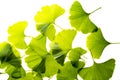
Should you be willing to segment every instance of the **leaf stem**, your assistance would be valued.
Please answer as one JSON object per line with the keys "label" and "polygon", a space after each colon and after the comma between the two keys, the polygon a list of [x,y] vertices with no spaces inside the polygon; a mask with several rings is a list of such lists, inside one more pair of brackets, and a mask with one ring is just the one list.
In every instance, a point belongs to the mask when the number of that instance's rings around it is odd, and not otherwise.
{"label": "leaf stem", "polygon": [[99,10],[100,9],[102,8],[100,7],[90,13],[91,14]]}
{"label": "leaf stem", "polygon": [[95,61],[92,54],[92,51],[90,49],[90,53],[92,57],[93,62],[95,63]]}
{"label": "leaf stem", "polygon": [[112,44],[120,44],[120,42],[116,42],[114,43],[109,43]]}
{"label": "leaf stem", "polygon": [[33,38],[33,36],[31,36],[25,35],[25,37]]}
{"label": "leaf stem", "polygon": [[54,23],[54,25],[62,30],[64,29],[58,25]]}

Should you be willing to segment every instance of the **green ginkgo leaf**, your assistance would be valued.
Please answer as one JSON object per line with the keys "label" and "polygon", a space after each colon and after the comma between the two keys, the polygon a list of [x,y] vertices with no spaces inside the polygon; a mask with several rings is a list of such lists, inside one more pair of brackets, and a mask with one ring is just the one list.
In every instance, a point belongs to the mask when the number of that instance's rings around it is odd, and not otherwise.
{"label": "green ginkgo leaf", "polygon": [[22,67],[18,67],[9,75],[9,79],[7,80],[16,80],[21,78],[25,76],[26,75],[25,71]]}
{"label": "green ginkgo leaf", "polygon": [[94,65],[90,67],[84,68],[79,72],[80,76],[85,80],[109,80],[110,77],[111,79],[115,65],[115,60],[113,59],[111,59],[103,63],[94,63]]}
{"label": "green ginkgo leaf", "polygon": [[51,43],[50,45],[51,51],[50,49],[50,54],[51,52],[54,58],[54,60],[55,58],[57,62],[62,65],[64,64],[64,62],[67,52],[63,51],[59,46],[57,43]]}
{"label": "green ginkgo leaf", "polygon": [[45,32],[46,34],[46,31],[49,25],[55,22],[55,19],[59,17],[60,16],[65,12],[63,8],[62,8],[56,4],[54,4],[50,6],[46,6],[42,7],[41,11],[37,12],[37,14],[35,16],[35,21],[37,25],[36,27],[38,31],[39,31],[44,34]]}
{"label": "green ginkgo leaf", "polygon": [[13,44],[15,47],[23,49],[27,47],[27,46],[24,39],[25,35],[24,36],[24,31],[27,26],[27,22],[25,21],[20,21],[22,22],[18,22],[14,24],[8,28],[8,32],[9,36],[8,39],[12,44],[13,42]]}
{"label": "green ginkgo leaf", "polygon": [[81,55],[85,54],[87,52],[85,50],[79,47],[75,48],[74,48],[70,51],[69,55],[69,59],[72,61],[78,61],[79,60]]}
{"label": "green ginkgo leaf", "polygon": [[[13,49],[12,47],[9,43],[5,42],[4,42],[0,44],[0,58],[1,64],[7,63],[12,65],[15,66],[20,66],[21,64],[20,56],[16,56],[17,55],[19,54],[17,52],[15,56],[15,54],[15,51],[17,51],[14,47]],[[14,49],[14,52],[13,50]]]}
{"label": "green ginkgo leaf", "polygon": [[69,17],[71,25],[73,25],[71,26],[77,29],[75,30],[82,31],[80,32],[87,34],[85,33],[94,32],[97,28],[94,23],[93,24],[89,18],[89,16],[90,14],[85,12],[82,7],[80,3],[77,1],[75,1],[72,5],[70,9],[70,17]]}
{"label": "green ginkgo leaf", "polygon": [[28,55],[25,60],[27,63],[29,67],[33,68],[39,65],[44,57],[45,57],[47,53],[46,46],[46,37],[41,35],[37,37],[32,39],[29,45],[29,47],[26,52],[27,56]]}
{"label": "green ginkgo leaf", "polygon": [[18,80],[43,80],[41,76],[36,72],[33,71],[28,73],[27,72],[26,76]]}
{"label": "green ginkgo leaf", "polygon": [[66,62],[63,67],[62,67],[57,75],[57,80],[76,80],[77,78],[77,69],[72,66],[71,62]]}
{"label": "green ginkgo leaf", "polygon": [[4,42],[0,44],[0,59],[7,56],[8,55],[12,52],[12,48],[11,45],[6,42]]}
{"label": "green ginkgo leaf", "polygon": [[57,73],[60,66],[57,62],[52,55],[48,55],[46,59],[45,66],[46,70],[45,68],[46,72],[45,70],[45,75],[48,77],[50,77]]}
{"label": "green ginkgo leaf", "polygon": [[50,25],[49,25],[47,29],[45,34],[49,39],[50,40],[52,41],[54,39],[56,31],[55,28],[53,24],[52,24]]}
{"label": "green ginkgo leaf", "polygon": [[88,49],[90,50],[93,58],[100,58],[101,55],[105,47],[110,44],[110,43],[105,40],[100,29],[98,29],[97,32],[91,33],[87,38],[87,43],[86,41]]}
{"label": "green ginkgo leaf", "polygon": [[54,42],[58,44],[61,49],[65,52],[69,51],[72,47],[72,42],[76,34],[76,31],[74,30],[64,30],[60,32],[59,31],[58,36],[57,34],[54,40]]}

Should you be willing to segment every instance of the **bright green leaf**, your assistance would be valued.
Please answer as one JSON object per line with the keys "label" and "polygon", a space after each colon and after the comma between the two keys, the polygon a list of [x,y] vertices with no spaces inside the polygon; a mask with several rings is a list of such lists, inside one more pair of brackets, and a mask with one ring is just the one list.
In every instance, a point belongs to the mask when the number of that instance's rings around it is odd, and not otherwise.
{"label": "bright green leaf", "polygon": [[98,29],[97,32],[91,33],[87,38],[87,46],[89,50],[90,50],[93,57],[94,58],[99,58],[101,55],[105,47],[109,44],[111,44],[105,40],[100,29]]}
{"label": "bright green leaf", "polygon": [[73,80],[77,79],[77,69],[72,66],[71,62],[66,62],[62,68],[61,68],[59,73],[57,75],[57,80]]}
{"label": "bright green leaf", "polygon": [[48,40],[53,40],[55,36],[55,32],[56,32],[55,28],[53,24],[49,25],[47,29],[45,35],[50,39]]}
{"label": "bright green leaf", "polygon": [[79,31],[82,31],[82,33],[86,33],[85,34],[90,32],[94,32],[97,28],[94,23],[93,24],[89,18],[89,15],[91,14],[86,13],[83,9],[81,5],[78,1],[75,1],[72,5],[70,9],[70,17],[69,17],[71,25],[73,25],[71,26],[75,28]]}
{"label": "bright green leaf", "polygon": [[74,30],[64,30],[60,32],[59,31],[58,35],[56,35],[54,42],[57,43],[62,50],[67,52],[68,51],[72,48],[72,42],[76,34],[76,31]]}
{"label": "bright green leaf", "polygon": [[29,45],[29,47],[26,52],[27,56],[28,55],[25,60],[27,63],[29,67],[33,68],[39,65],[42,60],[42,58],[44,58],[45,57],[47,53],[46,46],[46,40],[45,36],[40,35],[40,36],[37,37],[32,39],[32,40]]}
{"label": "bright green leaf", "polygon": [[63,11],[65,10],[56,4],[54,4],[50,6],[46,6],[42,7],[42,10],[36,13],[38,14],[35,15],[35,19],[37,26],[36,26],[38,31],[39,31],[44,34],[46,31],[49,25],[55,22],[55,19],[62,15],[65,11]]}
{"label": "bright green leaf", "polygon": [[[19,57],[14,54],[16,52],[13,52],[13,48],[12,47],[9,43],[5,42],[4,42],[0,44],[0,57],[1,63],[8,63],[14,66],[20,66],[21,63],[20,56]],[[14,51],[16,50],[17,51],[15,48]]]}
{"label": "bright green leaf", "polygon": [[64,64],[64,61],[67,53],[64,52],[66,51],[64,51],[60,48],[58,44],[53,42],[53,43],[50,44],[50,49],[51,47],[50,54],[51,52],[54,57],[54,60],[55,58],[57,62],[62,65]]}
{"label": "bright green leaf", "polygon": [[79,47],[72,49],[69,54],[69,59],[72,61],[78,61],[79,60],[81,55],[85,54],[87,52],[85,50]]}
{"label": "bright green leaf", "polygon": [[27,47],[27,46],[24,40],[25,34],[24,36],[24,31],[27,25],[27,22],[23,21],[22,22],[18,22],[8,28],[8,31],[9,35],[8,40],[12,43],[14,43],[12,44],[16,46],[15,47],[23,49]]}
{"label": "bright green leaf", "polygon": [[115,60],[113,59],[111,59],[103,63],[94,63],[94,65],[90,67],[84,68],[79,72],[80,76],[85,80],[110,80],[108,79],[112,77],[112,76],[115,64]]}
{"label": "bright green leaf", "polygon": [[9,45],[7,42],[4,42],[0,44],[0,59],[4,57],[5,57],[10,54],[12,50],[11,49],[10,43]]}
{"label": "bright green leaf", "polygon": [[42,80],[42,78],[38,73],[33,71],[34,72],[30,72],[26,74],[26,76],[18,80]]}
{"label": "bright green leaf", "polygon": [[47,77],[50,77],[57,73],[60,66],[56,61],[52,55],[48,55],[46,59],[45,65],[46,69],[45,74]]}
{"label": "bright green leaf", "polygon": [[85,65],[85,62],[81,61],[71,61],[72,66],[76,68],[77,68],[78,71],[82,69]]}
{"label": "bright green leaf", "polygon": [[7,63],[5,67],[5,71],[8,75],[9,73],[9,79],[7,80],[18,80],[20,78],[24,77],[26,73],[25,72],[25,71],[21,65],[19,66],[15,66],[8,64]]}

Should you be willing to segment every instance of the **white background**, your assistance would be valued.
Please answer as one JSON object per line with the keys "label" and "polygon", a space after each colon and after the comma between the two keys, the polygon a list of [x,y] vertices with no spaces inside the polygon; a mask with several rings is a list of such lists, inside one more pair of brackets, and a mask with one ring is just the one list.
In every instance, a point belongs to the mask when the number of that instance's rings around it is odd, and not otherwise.
{"label": "white background", "polygon": [[[120,59],[120,44],[116,44],[114,43],[120,43],[120,5],[120,1],[118,0],[79,0],[81,3],[86,12],[90,13],[99,7],[103,7],[102,8],[91,15],[90,18],[98,27],[100,27],[106,40],[114,44],[112,44],[106,47],[104,51],[103,50],[103,54],[100,59],[101,60],[95,60],[98,62],[103,62],[111,58],[114,58],[116,61],[116,65],[112,78],[109,80],[120,80]],[[7,30],[8,27],[16,22],[21,21],[28,21],[29,25],[28,24],[28,29],[26,30],[26,34],[30,35],[34,35],[33,36],[37,34],[34,29],[35,29],[34,15],[35,15],[38,10],[40,10],[41,6],[49,5],[55,3],[59,4],[62,7],[66,9],[66,13],[64,15],[57,19],[56,24],[64,28],[69,28],[70,26],[68,18],[69,14],[69,9],[71,5],[74,0],[0,0],[0,42],[8,40],[7,39],[7,35],[8,37]],[[86,49],[85,38],[85,36],[80,34],[76,38],[73,43],[73,47],[80,46]],[[89,58],[89,53],[85,56],[88,57],[85,62],[87,62],[86,66],[91,66],[92,64],[91,58]],[[6,80],[5,78],[7,77],[2,76],[1,75],[0,80]],[[46,77],[45,79],[47,79]]]}

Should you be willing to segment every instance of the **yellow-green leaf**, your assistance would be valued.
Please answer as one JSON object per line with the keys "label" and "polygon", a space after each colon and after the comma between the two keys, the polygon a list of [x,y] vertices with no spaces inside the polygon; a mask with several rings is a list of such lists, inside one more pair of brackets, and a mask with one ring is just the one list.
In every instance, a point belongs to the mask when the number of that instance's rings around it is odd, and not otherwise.
{"label": "yellow-green leaf", "polygon": [[29,67],[33,68],[39,65],[44,57],[45,57],[47,53],[46,46],[46,37],[41,35],[37,37],[32,39],[29,45],[29,47],[26,52],[27,56],[28,55],[25,60],[27,63]]}
{"label": "yellow-green leaf", "polygon": [[56,35],[54,42],[57,43],[62,50],[67,52],[68,51],[72,48],[72,42],[76,34],[76,31],[74,30],[64,30],[60,32],[59,31],[58,35]]}
{"label": "yellow-green leaf", "polygon": [[18,48],[25,49],[27,46],[24,39],[25,35],[24,36],[24,31],[27,26],[28,25],[26,21],[20,21],[22,22],[18,22],[14,24],[8,28],[8,32],[9,36],[8,39],[14,46]]}
{"label": "yellow-green leaf", "polygon": [[65,11],[65,10],[56,4],[54,4],[50,6],[46,6],[42,7],[41,11],[38,11],[36,15],[35,16],[35,21],[37,25],[36,27],[38,31],[39,31],[44,34],[46,31],[49,25],[55,22],[55,19],[62,15]]}
{"label": "yellow-green leaf", "polygon": [[105,40],[100,29],[98,29],[97,32],[91,33],[87,38],[87,43],[86,41],[88,49],[90,50],[93,57],[94,58],[100,58],[101,55],[105,47],[110,44],[110,43]]}
{"label": "yellow-green leaf", "polygon": [[87,33],[95,31],[97,28],[94,23],[93,24],[89,18],[89,14],[84,11],[81,5],[78,1],[75,1],[72,5],[70,9],[70,17],[69,15],[70,22],[72,26],[73,27],[77,29],[75,30],[81,31],[81,32],[86,34]]}
{"label": "yellow-green leaf", "polygon": [[115,60],[113,59],[111,59],[103,63],[94,63],[94,65],[90,67],[84,68],[79,72],[80,76],[85,80],[109,80],[110,77],[111,79],[115,65]]}
{"label": "yellow-green leaf", "polygon": [[70,51],[69,55],[69,59],[72,61],[78,61],[79,60],[81,55],[85,54],[87,52],[85,50],[79,47],[75,48],[74,48]]}

